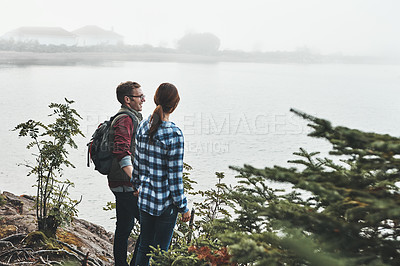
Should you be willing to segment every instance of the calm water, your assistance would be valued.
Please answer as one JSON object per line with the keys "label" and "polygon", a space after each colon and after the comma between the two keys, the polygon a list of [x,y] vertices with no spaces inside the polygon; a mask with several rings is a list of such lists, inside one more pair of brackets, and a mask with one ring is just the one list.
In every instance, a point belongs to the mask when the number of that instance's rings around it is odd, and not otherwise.
{"label": "calm water", "polygon": [[193,167],[192,178],[198,182],[197,189],[211,188],[216,181],[214,172],[225,171],[227,183],[234,183],[236,173],[228,169],[229,165],[250,164],[257,167],[287,165],[286,161],[293,158],[292,153],[302,146],[310,151],[327,151],[330,147],[326,142],[306,137],[308,130],[306,123],[289,112],[292,107],[329,120],[335,125],[341,125],[370,131],[400,135],[400,106],[398,102],[400,94],[400,66],[386,65],[284,65],[237,63],[201,64],[131,62],[110,64],[99,66],[54,66],[0,67],[1,109],[2,128],[0,132],[1,150],[0,189],[19,194],[25,193],[34,195],[34,177],[26,177],[27,169],[16,164],[32,160],[31,152],[25,149],[28,140],[18,138],[16,132],[9,131],[17,124],[32,119],[48,121],[49,110],[46,106],[51,102],[63,102],[64,97],[75,100],[74,106],[83,118],[80,125],[87,138],[76,138],[80,149],[71,151],[70,158],[77,168],[65,170],[65,175],[77,186],[70,191],[74,199],[83,194],[83,200],[79,207],[79,217],[102,225],[109,230],[114,229],[114,220],[110,220],[114,213],[101,210],[107,201],[113,201],[113,194],[108,190],[106,178],[86,166],[86,144],[97,125],[116,112],[119,106],[115,98],[115,88],[121,81],[134,80],[140,83],[147,97],[143,112],[146,118],[154,108],[153,97],[155,89],[161,82],[171,82],[177,86],[181,95],[181,102],[171,118],[185,133],[185,161]]}

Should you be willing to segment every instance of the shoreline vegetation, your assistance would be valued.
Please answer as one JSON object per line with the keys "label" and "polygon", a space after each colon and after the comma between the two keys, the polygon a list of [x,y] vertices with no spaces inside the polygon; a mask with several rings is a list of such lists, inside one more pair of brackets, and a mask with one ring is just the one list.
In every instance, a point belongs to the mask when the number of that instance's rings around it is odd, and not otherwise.
{"label": "shoreline vegetation", "polygon": [[[193,202],[192,217],[197,216],[187,224],[178,220],[168,252],[155,248],[151,251],[152,265],[227,265],[400,265],[400,196],[400,138],[388,135],[362,131],[342,126],[333,126],[330,121],[309,115],[299,110],[289,109],[296,115],[309,122],[308,126],[312,129],[308,136],[327,140],[332,146],[328,157],[324,157],[317,151],[309,152],[301,147],[288,162],[293,165],[287,168],[275,165],[270,167],[256,168],[250,165],[229,167],[238,173],[238,182],[235,186],[224,183],[224,172],[216,172],[217,183],[206,191],[196,191],[192,185],[198,183],[190,178],[191,167],[184,163],[183,180],[185,192],[193,197],[201,196],[201,202]],[[41,196],[17,196],[3,191],[0,197],[0,265],[18,265],[29,260],[30,265],[51,265],[63,261],[72,263],[64,265],[109,265],[111,261],[111,246],[112,233],[107,232],[101,227],[73,217],[75,213],[69,212],[73,223],[64,227],[59,226],[52,236],[36,230],[40,217],[34,206]],[[68,105],[52,104],[48,106],[61,114],[56,123],[45,126],[32,120],[17,126],[22,136],[29,134],[38,144],[36,124],[46,128],[48,134],[64,140],[63,134],[69,137],[74,134],[64,129],[61,134],[52,133],[51,129],[60,129],[66,120],[74,124],[70,113],[79,114],[73,109],[69,109],[69,104],[74,103],[65,99]],[[47,158],[57,159],[57,155],[47,156],[56,150],[50,145],[43,158],[47,160],[41,165],[54,165]],[[58,205],[48,200],[49,206],[53,211],[46,216],[50,218],[61,211]],[[291,189],[286,190],[269,187],[272,181],[277,184],[291,184]],[[53,186],[54,195],[63,190]],[[113,209],[113,203],[108,203],[107,211]],[[59,163],[55,169],[61,170]]]}
{"label": "shoreline vegetation", "polygon": [[101,64],[111,62],[138,61],[147,62],[171,62],[194,63],[218,63],[222,62],[288,64],[400,64],[400,57],[395,55],[378,56],[368,55],[355,55],[338,53],[330,54],[322,54],[318,51],[307,46],[299,47],[291,51],[249,51],[222,49],[220,38],[210,33],[196,34],[188,33],[176,42],[176,48],[157,47],[147,44],[136,45],[119,43],[113,44],[100,43],[96,39],[95,45],[85,46],[81,45],[51,44],[58,43],[51,39],[42,39],[38,37],[31,39],[19,40],[0,38],[0,65],[63,65],[86,64]]}
{"label": "shoreline vegetation", "polygon": [[142,51],[139,49],[136,51],[119,51],[115,49],[110,51],[98,49],[80,51],[55,51],[51,50],[45,51],[26,51],[0,50],[0,65],[65,65],[88,64],[100,64],[112,62],[127,62],[131,61],[142,62],[168,62],[191,63],[209,63],[232,62],[251,63],[292,64],[397,64],[400,62],[395,58],[385,58],[361,56],[329,55],[325,55],[315,54],[307,51],[285,52],[252,52],[230,51],[222,51],[212,54],[201,54],[187,53],[176,50],[152,49],[155,51]]}

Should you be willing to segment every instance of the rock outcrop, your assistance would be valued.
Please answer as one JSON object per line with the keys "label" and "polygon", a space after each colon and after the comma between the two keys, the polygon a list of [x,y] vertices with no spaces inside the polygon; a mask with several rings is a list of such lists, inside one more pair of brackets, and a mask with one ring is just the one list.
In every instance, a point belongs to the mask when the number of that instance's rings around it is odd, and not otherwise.
{"label": "rock outcrop", "polygon": [[24,195],[18,196],[8,192],[3,192],[0,196],[0,265],[16,265],[23,260],[33,262],[27,265],[44,265],[42,260],[46,257],[49,260],[58,260],[57,256],[61,256],[65,260],[72,261],[72,265],[78,261],[80,265],[113,265],[112,250],[113,234],[107,231],[102,227],[81,219],[74,219],[72,223],[67,227],[61,228],[57,231],[57,239],[55,244],[49,246],[48,242],[45,247],[33,248],[27,244],[27,236],[37,230],[37,224],[33,197]]}

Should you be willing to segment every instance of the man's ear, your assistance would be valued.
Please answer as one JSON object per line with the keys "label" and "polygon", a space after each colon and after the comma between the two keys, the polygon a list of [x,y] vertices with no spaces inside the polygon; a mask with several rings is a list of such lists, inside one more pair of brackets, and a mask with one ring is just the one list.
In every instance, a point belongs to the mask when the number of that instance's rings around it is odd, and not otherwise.
{"label": "man's ear", "polygon": [[125,104],[130,103],[130,99],[131,101],[130,97],[129,97],[125,95],[124,98],[124,102]]}

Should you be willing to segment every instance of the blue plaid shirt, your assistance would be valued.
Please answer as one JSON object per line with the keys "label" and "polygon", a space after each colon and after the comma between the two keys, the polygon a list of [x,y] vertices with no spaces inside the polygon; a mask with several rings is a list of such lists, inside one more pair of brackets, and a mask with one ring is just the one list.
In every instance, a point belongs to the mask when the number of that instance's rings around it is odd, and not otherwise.
{"label": "blue plaid shirt", "polygon": [[137,189],[140,188],[138,203],[139,209],[155,216],[160,216],[167,207],[173,204],[178,208],[179,212],[184,213],[188,211],[187,204],[187,200],[184,194],[184,190],[182,177],[183,167],[184,143],[184,138],[182,132],[173,122],[163,121],[156,132],[153,137],[153,143],[149,143],[150,116],[140,124],[136,136],[136,147],[134,159],[132,182]]}

